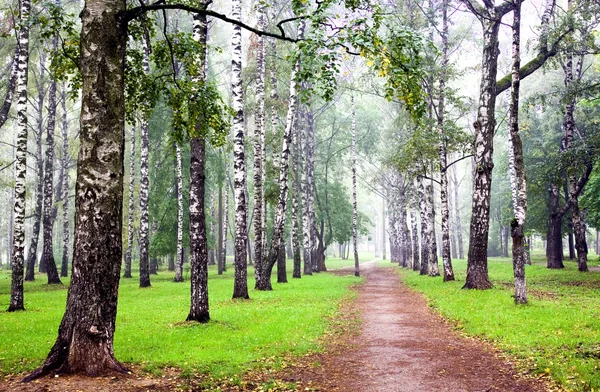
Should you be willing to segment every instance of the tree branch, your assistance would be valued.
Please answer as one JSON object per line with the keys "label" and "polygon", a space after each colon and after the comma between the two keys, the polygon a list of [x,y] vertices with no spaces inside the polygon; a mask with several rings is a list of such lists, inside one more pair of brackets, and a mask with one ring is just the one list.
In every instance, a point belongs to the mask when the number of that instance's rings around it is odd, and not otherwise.
{"label": "tree branch", "polygon": [[[297,42],[301,40],[300,38],[295,38],[287,36],[281,26],[278,24],[281,34],[272,33],[252,27],[240,21],[230,18],[223,14],[210,10],[205,9],[182,4],[164,4],[162,0],[150,5],[145,5],[132,8],[121,13],[124,22],[128,22],[142,16],[144,14],[149,11],[170,10],[183,10],[192,13],[200,14],[212,17],[237,26],[261,36],[270,37],[290,42]],[[294,18],[287,21],[295,20]]]}

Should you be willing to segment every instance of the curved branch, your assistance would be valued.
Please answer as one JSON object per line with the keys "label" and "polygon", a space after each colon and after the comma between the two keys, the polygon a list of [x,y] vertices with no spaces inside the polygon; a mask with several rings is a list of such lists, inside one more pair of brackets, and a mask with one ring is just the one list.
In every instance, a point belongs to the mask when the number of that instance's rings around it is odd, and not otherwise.
{"label": "curved branch", "polygon": [[[272,33],[255,28],[235,19],[230,18],[223,14],[210,10],[205,9],[182,4],[165,4],[161,1],[150,5],[144,5],[132,8],[121,13],[120,15],[125,23],[140,17],[148,11],[171,10],[181,10],[193,13],[209,16],[240,27],[246,30],[254,33],[260,36],[270,37],[290,42],[296,42],[301,41],[301,39],[287,36],[279,24],[278,27],[280,28],[281,34]],[[306,17],[300,17],[297,19],[304,18]],[[294,18],[287,21],[295,20]]]}

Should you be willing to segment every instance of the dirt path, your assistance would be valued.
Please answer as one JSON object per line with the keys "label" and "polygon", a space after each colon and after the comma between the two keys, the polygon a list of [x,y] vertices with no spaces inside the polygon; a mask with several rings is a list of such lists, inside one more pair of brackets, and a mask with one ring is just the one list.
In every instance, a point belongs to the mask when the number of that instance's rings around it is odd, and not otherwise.
{"label": "dirt path", "polygon": [[470,392],[497,391],[546,391],[546,387],[533,379],[525,379],[506,360],[502,360],[489,346],[476,340],[463,337],[453,331],[448,324],[429,310],[426,302],[422,296],[406,288],[392,269],[379,267],[372,262],[361,265],[361,273],[367,280],[359,289],[359,298],[355,304],[362,315],[363,324],[360,335],[350,339],[350,347],[333,355],[324,355],[317,358],[323,365],[312,369],[296,369],[288,380],[297,381],[313,390],[332,391],[362,391],[401,392],[466,391]]}

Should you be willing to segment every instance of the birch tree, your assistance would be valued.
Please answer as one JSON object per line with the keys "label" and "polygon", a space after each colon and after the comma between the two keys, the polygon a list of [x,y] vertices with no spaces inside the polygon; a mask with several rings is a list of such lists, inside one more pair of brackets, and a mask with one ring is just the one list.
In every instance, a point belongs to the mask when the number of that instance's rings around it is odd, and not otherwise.
{"label": "birch tree", "polygon": [[356,112],[355,105],[354,94],[352,91],[351,96],[351,134],[352,142],[351,140],[352,182],[352,193],[353,207],[352,224],[354,259],[354,275],[359,278],[360,272],[358,252],[357,245],[358,241],[357,222],[357,203],[356,180]]}
{"label": "birch tree", "polygon": [[123,278],[132,278],[131,272],[134,230],[134,213],[135,199],[134,195],[135,183],[135,176],[136,172],[135,168],[136,140],[136,127],[131,127],[131,133],[130,152],[129,156],[130,160],[129,171],[128,200],[128,237],[127,248],[125,258],[125,265]]}
{"label": "birch tree", "polygon": [[520,304],[527,303],[526,283],[524,266],[525,260],[524,226],[527,209],[527,200],[526,177],[523,156],[523,149],[519,131],[519,95],[520,79],[519,75],[520,61],[520,35],[521,13],[521,1],[517,1],[513,9],[512,42],[512,75],[511,98],[509,108],[509,161],[514,217],[511,223],[511,234],[513,242],[512,252],[515,288],[515,303]]}
{"label": "birch tree", "polygon": [[27,119],[27,89],[29,54],[29,33],[30,11],[31,6],[29,0],[21,0],[19,10],[20,26],[18,36],[19,53],[17,77],[17,112],[18,120],[17,129],[15,173],[13,229],[13,235],[11,259],[12,268],[10,304],[8,310],[10,312],[24,310],[23,279],[24,255],[24,228],[26,189],[25,190],[28,124]]}
{"label": "birch tree", "polygon": [[69,165],[70,161],[69,156],[69,149],[68,126],[67,109],[66,105],[67,97],[65,85],[63,85],[61,96],[62,118],[62,124],[61,133],[63,141],[62,150],[62,159],[61,163],[63,172],[62,183],[56,185],[62,188],[63,214],[62,218],[63,226],[63,245],[61,269],[61,276],[66,277],[68,274],[68,270],[70,234],[69,213]]}
{"label": "birch tree", "polygon": [[[53,214],[53,191],[54,157],[54,135],[56,120],[56,114],[57,104],[56,100],[57,88],[57,82],[52,78],[48,92],[48,120],[46,138],[46,151],[44,177],[44,194],[43,217],[43,250],[41,262],[46,266],[48,284],[63,284],[60,280],[53,253],[53,225],[54,221]],[[55,53],[58,49],[58,38],[54,35],[52,46]]]}
{"label": "birch tree", "polygon": [[[141,136],[140,169],[140,226],[138,244],[139,242],[139,272],[140,288],[151,287],[150,276],[149,253],[149,174],[148,170],[149,148],[149,138],[147,112],[143,112],[140,126]],[[150,44],[148,35],[142,39],[143,51],[143,60],[142,64],[144,74],[148,75],[150,71],[149,66]]]}
{"label": "birch tree", "polygon": [[[247,249],[246,244],[248,240],[246,223],[247,209],[245,192],[246,184],[246,169],[244,147],[245,134],[243,104],[242,75],[242,50],[241,27],[235,25],[233,29],[232,42],[232,65],[231,86],[234,114],[233,123],[234,145],[234,187],[235,209],[235,225],[234,256],[235,270],[233,298],[249,299],[247,283]],[[232,0],[232,19],[239,21],[241,17],[241,0]]]}
{"label": "birch tree", "polygon": [[183,266],[183,185],[182,162],[182,156],[180,144],[176,144],[176,170],[177,192],[177,244],[175,266],[175,273],[174,282],[183,282],[183,276],[182,272]]}

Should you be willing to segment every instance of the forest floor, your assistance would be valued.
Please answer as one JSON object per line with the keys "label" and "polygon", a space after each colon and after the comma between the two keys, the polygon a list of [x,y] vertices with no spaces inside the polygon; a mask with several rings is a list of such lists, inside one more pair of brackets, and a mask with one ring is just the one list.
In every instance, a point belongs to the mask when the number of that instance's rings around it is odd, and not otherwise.
{"label": "forest floor", "polygon": [[[8,376],[0,386],[0,391],[138,391],[211,390],[234,391],[254,390],[289,391],[405,391],[416,392],[453,391],[483,392],[502,391],[538,392],[554,390],[543,378],[537,378],[517,370],[511,360],[487,343],[461,335],[446,321],[432,311],[423,296],[405,287],[393,268],[382,267],[373,262],[361,264],[361,274],[365,279],[365,283],[356,287],[358,297],[344,305],[341,319],[332,321],[336,332],[327,336],[327,352],[286,360],[282,369],[257,371],[246,375],[242,381],[183,378],[176,369],[166,369],[160,377],[152,377],[134,368],[132,374],[98,378],[90,378],[74,376],[47,377],[25,385],[19,381],[22,376]],[[353,274],[353,269],[334,271],[339,274]]]}

